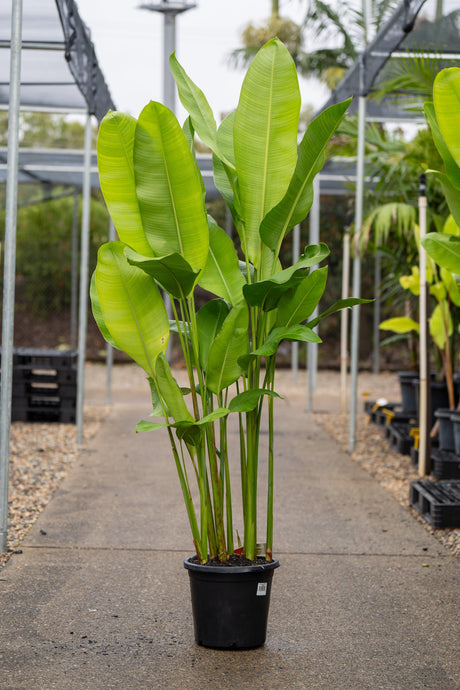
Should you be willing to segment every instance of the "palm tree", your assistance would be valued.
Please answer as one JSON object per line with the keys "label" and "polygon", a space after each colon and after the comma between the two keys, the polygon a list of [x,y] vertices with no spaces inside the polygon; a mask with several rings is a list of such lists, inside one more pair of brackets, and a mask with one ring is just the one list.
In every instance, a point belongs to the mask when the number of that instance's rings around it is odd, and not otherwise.
{"label": "palm tree", "polygon": [[315,76],[333,90],[364,49],[370,38],[369,34],[377,32],[398,4],[398,0],[370,0],[370,17],[367,19],[363,1],[362,7],[357,6],[356,0],[341,0],[338,10],[328,2],[321,0],[310,0],[308,9],[303,24],[304,30],[311,35],[312,42],[322,41],[324,46],[304,53],[304,63],[301,67],[302,73]]}
{"label": "palm tree", "polygon": [[261,25],[257,26],[250,22],[246,26],[242,34],[242,39],[243,47],[234,50],[230,55],[230,61],[235,67],[240,68],[247,67],[261,47],[268,41],[275,37],[277,37],[285,44],[292,56],[296,65],[299,65],[299,57],[302,52],[302,27],[291,20],[280,17],[280,0],[271,0],[271,13],[269,18]]}
{"label": "palm tree", "polygon": [[[372,17],[369,24],[366,20],[365,11],[356,7],[356,0],[343,0],[340,4],[340,10],[336,10],[331,4],[322,0],[309,0],[307,10],[302,25],[281,17],[279,0],[271,0],[271,15],[260,27],[249,22],[242,34],[243,46],[233,51],[230,56],[231,63],[238,68],[248,66],[256,53],[267,41],[276,36],[286,44],[293,58],[299,73],[305,77],[317,77],[332,90],[339,82],[348,68],[352,66],[357,57],[367,43],[367,29],[368,23],[376,32],[397,5],[399,0],[370,0]],[[303,46],[306,35],[311,37],[312,43],[322,40],[323,46],[317,49],[305,50]]]}

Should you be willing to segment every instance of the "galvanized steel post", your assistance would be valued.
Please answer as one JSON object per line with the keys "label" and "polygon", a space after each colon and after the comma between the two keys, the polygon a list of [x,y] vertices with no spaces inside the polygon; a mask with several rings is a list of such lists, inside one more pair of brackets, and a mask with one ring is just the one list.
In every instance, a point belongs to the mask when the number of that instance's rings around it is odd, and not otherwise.
{"label": "galvanized steel post", "polygon": [[77,432],[77,443],[81,446],[83,439],[83,418],[86,348],[88,294],[88,277],[90,218],[91,170],[91,143],[92,139],[91,116],[88,112],[86,123],[85,132],[84,165],[83,180],[81,237],[79,308],[78,358],[77,373],[77,408],[76,412]]}
{"label": "galvanized steel post", "polygon": [[13,366],[14,318],[16,243],[18,168],[20,90],[22,34],[22,0],[12,0],[12,10],[10,56],[10,82],[8,132],[8,167],[7,178],[4,257],[4,283],[3,292],[1,386],[0,419],[0,552],[6,551],[7,545],[9,453],[11,414]]}

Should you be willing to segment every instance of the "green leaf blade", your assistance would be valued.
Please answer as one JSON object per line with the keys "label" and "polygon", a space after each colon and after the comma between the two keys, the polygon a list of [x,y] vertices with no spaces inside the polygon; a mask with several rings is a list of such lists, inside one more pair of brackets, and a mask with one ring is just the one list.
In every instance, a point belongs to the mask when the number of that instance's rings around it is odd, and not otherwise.
{"label": "green leaf blade", "polygon": [[261,250],[259,227],[264,217],[284,196],[295,168],[297,156],[297,133],[300,108],[300,95],[296,70],[292,59],[284,45],[278,39],[273,39],[260,50],[251,64],[243,83],[234,123],[234,148],[241,207],[245,223],[242,239],[243,250],[250,261],[258,268]]}
{"label": "green leaf blade", "polygon": [[225,231],[220,228],[211,217],[208,217],[209,229],[209,256],[199,282],[200,286],[224,299],[234,306],[243,300],[242,291],[245,281],[239,267],[238,257],[233,243]]}
{"label": "green leaf blade", "polygon": [[118,112],[110,111],[102,120],[99,130],[97,144],[97,150],[98,168],[101,190],[120,239],[140,253],[146,256],[152,256],[153,252],[145,236],[136,190],[133,156],[135,133],[137,122],[132,116]]}
{"label": "green leaf blade", "polygon": [[168,256],[155,258],[144,257],[128,247],[125,250],[125,256],[130,264],[138,267],[153,278],[164,290],[177,299],[180,299],[189,295],[193,288],[199,272],[192,270],[190,266],[180,254],[174,253]]}
{"label": "green leaf blade", "polygon": [[327,267],[323,267],[306,276],[292,293],[286,293],[280,301],[278,308],[276,323],[277,326],[289,326],[301,323],[312,314],[324,292],[327,278]]}
{"label": "green leaf blade", "polygon": [[329,108],[312,121],[306,131],[299,147],[297,164],[285,196],[263,219],[260,230],[261,237],[264,243],[278,255],[282,240],[289,230],[305,218],[313,201],[313,180],[324,164],[326,146],[342,120],[351,101],[348,99]]}
{"label": "green leaf blade", "polygon": [[241,304],[232,308],[223,323],[222,327],[210,346],[208,358],[208,365],[206,379],[206,385],[213,393],[218,394],[238,379],[243,371],[237,360],[249,351],[249,340],[248,333],[249,319],[248,310],[245,304]]}
{"label": "green leaf blade", "polygon": [[136,190],[145,233],[155,255],[160,257],[178,253],[184,258],[194,271],[200,271],[205,265],[208,253],[208,228],[199,173],[184,134],[173,113],[159,103],[150,102],[142,111],[137,124],[134,145],[134,165],[136,181]]}
{"label": "green leaf blade", "polygon": [[112,242],[102,246],[99,250],[94,282],[103,321],[117,347],[127,353],[151,376],[154,370],[156,360],[166,349],[169,336],[169,322],[166,310],[160,294],[153,280],[137,267],[129,265],[124,255],[124,244],[120,242]]}

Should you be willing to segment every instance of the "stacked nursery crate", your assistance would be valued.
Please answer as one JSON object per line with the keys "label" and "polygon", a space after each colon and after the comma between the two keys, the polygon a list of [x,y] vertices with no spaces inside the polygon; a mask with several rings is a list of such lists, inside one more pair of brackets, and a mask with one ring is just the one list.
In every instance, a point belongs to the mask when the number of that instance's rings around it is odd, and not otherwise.
{"label": "stacked nursery crate", "polygon": [[75,423],[76,419],[77,373],[77,351],[67,351],[17,348],[13,353],[13,382],[12,405],[12,421]]}

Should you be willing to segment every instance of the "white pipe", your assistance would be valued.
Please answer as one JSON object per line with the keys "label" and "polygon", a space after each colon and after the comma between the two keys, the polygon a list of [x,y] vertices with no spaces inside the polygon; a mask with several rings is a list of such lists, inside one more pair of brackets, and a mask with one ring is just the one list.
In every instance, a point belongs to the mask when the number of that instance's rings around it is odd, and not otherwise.
{"label": "white pipe", "polygon": [[8,126],[8,169],[6,193],[5,237],[4,246],[4,270],[2,334],[1,389],[0,416],[0,551],[5,552],[7,547],[8,505],[9,454],[12,398],[14,322],[15,280],[17,211],[19,128],[21,59],[22,25],[22,0],[12,0],[10,65],[9,113]]}
{"label": "white pipe", "polygon": [[373,330],[373,373],[378,374],[380,370],[380,356],[379,327],[381,319],[381,254],[378,248],[375,255],[374,270],[374,295]]}
{"label": "white pipe", "polygon": [[86,348],[87,322],[88,284],[88,269],[90,220],[91,175],[90,175],[92,130],[91,123],[91,116],[88,112],[86,123],[85,132],[84,164],[85,170],[83,177],[82,204],[82,210],[80,270],[79,311],[78,365],[77,378],[77,407],[76,411],[77,431],[77,442],[80,446],[83,441],[83,417],[84,395]]}
{"label": "white pipe", "polygon": [[[428,383],[427,379],[428,363],[428,350],[426,321],[427,317],[426,264],[426,252],[420,243],[419,252],[419,277],[420,283],[419,306],[419,315],[420,331],[419,335],[420,351],[419,374],[420,385],[419,390],[419,442],[418,471],[419,475],[424,476],[428,473],[429,467],[427,442],[428,398]],[[427,200],[425,195],[421,194],[418,201],[419,209],[419,218],[420,242],[426,233],[426,214]]]}

